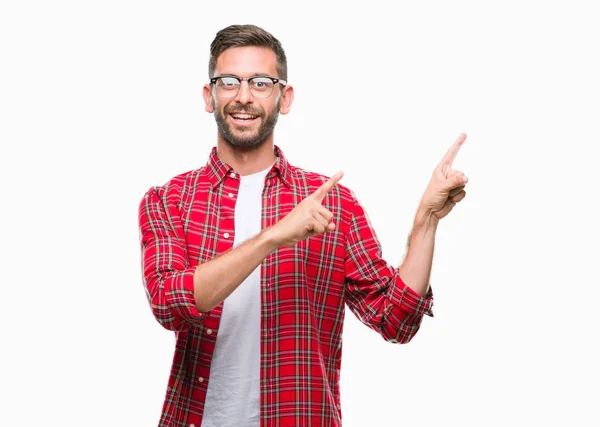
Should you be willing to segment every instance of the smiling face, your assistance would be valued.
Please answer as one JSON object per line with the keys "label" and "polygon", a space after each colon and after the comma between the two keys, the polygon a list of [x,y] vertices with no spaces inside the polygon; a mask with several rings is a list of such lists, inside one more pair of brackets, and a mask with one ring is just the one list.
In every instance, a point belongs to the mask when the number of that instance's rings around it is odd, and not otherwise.
{"label": "smiling face", "polygon": [[[220,96],[214,85],[205,85],[204,90],[205,108],[207,112],[214,113],[219,133],[219,139],[238,150],[245,151],[251,151],[257,149],[267,141],[272,141],[274,128],[280,113],[288,114],[293,98],[293,90],[291,86],[282,87],[280,84],[276,84],[271,95],[267,98],[259,98],[253,95],[249,88],[247,81],[242,81],[239,91],[235,97],[227,98]],[[221,53],[217,58],[214,77],[229,75],[247,78],[259,75],[278,78],[275,53],[270,49],[262,47],[246,46],[229,48]]]}

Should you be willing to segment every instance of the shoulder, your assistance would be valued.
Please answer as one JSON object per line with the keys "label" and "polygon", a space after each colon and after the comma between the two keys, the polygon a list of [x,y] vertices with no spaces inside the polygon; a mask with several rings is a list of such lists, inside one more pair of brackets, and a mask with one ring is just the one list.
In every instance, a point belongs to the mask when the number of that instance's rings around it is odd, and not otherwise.
{"label": "shoulder", "polygon": [[150,201],[159,202],[166,206],[170,204],[179,204],[179,202],[186,194],[196,188],[199,182],[203,180],[205,166],[200,168],[185,172],[177,175],[161,185],[156,185],[149,188],[144,195],[142,199],[142,204],[150,202]]}
{"label": "shoulder", "polygon": [[[298,191],[304,194],[305,197],[313,193],[327,181],[332,177],[328,175],[308,170],[295,166],[291,166],[291,175]],[[323,202],[324,206],[332,207],[336,206],[340,208],[343,213],[353,213],[355,202],[357,202],[355,194],[350,188],[340,183],[338,183],[329,191],[326,198]]]}
{"label": "shoulder", "polygon": [[[295,184],[301,188],[306,188],[314,191],[331,178],[331,176],[308,170],[294,166],[290,166],[292,176]],[[343,184],[339,183],[331,190],[338,196],[345,200],[351,200],[355,198],[354,192]]]}

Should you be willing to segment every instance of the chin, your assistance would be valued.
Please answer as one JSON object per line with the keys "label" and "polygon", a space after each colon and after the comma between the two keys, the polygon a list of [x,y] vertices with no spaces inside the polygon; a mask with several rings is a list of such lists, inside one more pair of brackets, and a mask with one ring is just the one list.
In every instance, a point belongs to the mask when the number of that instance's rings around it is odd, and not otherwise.
{"label": "chin", "polygon": [[240,139],[242,138],[233,138],[229,139],[227,138],[223,138],[228,144],[236,149],[244,151],[252,151],[257,149],[261,147],[266,141],[266,139],[261,141],[256,138]]}

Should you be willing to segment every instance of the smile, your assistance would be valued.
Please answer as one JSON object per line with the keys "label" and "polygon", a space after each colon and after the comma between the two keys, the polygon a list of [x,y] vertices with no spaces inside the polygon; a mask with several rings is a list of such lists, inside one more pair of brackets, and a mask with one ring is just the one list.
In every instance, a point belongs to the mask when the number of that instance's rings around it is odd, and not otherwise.
{"label": "smile", "polygon": [[230,114],[234,119],[239,120],[252,120],[257,118],[258,116],[253,115],[244,113],[232,113],[234,114]]}
{"label": "smile", "polygon": [[259,116],[254,115],[246,113],[233,113],[229,114],[232,119],[233,123],[239,126],[248,126],[254,123],[254,122]]}

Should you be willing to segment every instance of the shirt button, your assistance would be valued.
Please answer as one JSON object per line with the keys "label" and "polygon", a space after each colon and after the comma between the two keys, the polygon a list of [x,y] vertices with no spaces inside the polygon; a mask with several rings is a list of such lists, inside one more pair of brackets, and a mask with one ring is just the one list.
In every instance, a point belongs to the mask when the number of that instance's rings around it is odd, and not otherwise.
{"label": "shirt button", "polygon": [[235,178],[236,176],[235,172],[231,172],[230,176],[231,178]]}
{"label": "shirt button", "polygon": [[208,335],[211,335],[213,331],[211,330],[213,329],[207,329],[207,331],[206,331]]}
{"label": "shirt button", "polygon": [[204,382],[204,378],[203,377],[199,377],[198,380],[201,384],[202,383]]}
{"label": "shirt button", "polygon": [[230,198],[234,198],[234,194],[233,193],[229,193],[228,195]]}
{"label": "shirt button", "polygon": [[189,427],[196,427],[195,424],[190,424]]}
{"label": "shirt button", "polygon": [[229,233],[225,232],[227,233],[224,233],[224,237],[227,238],[229,238]]}

